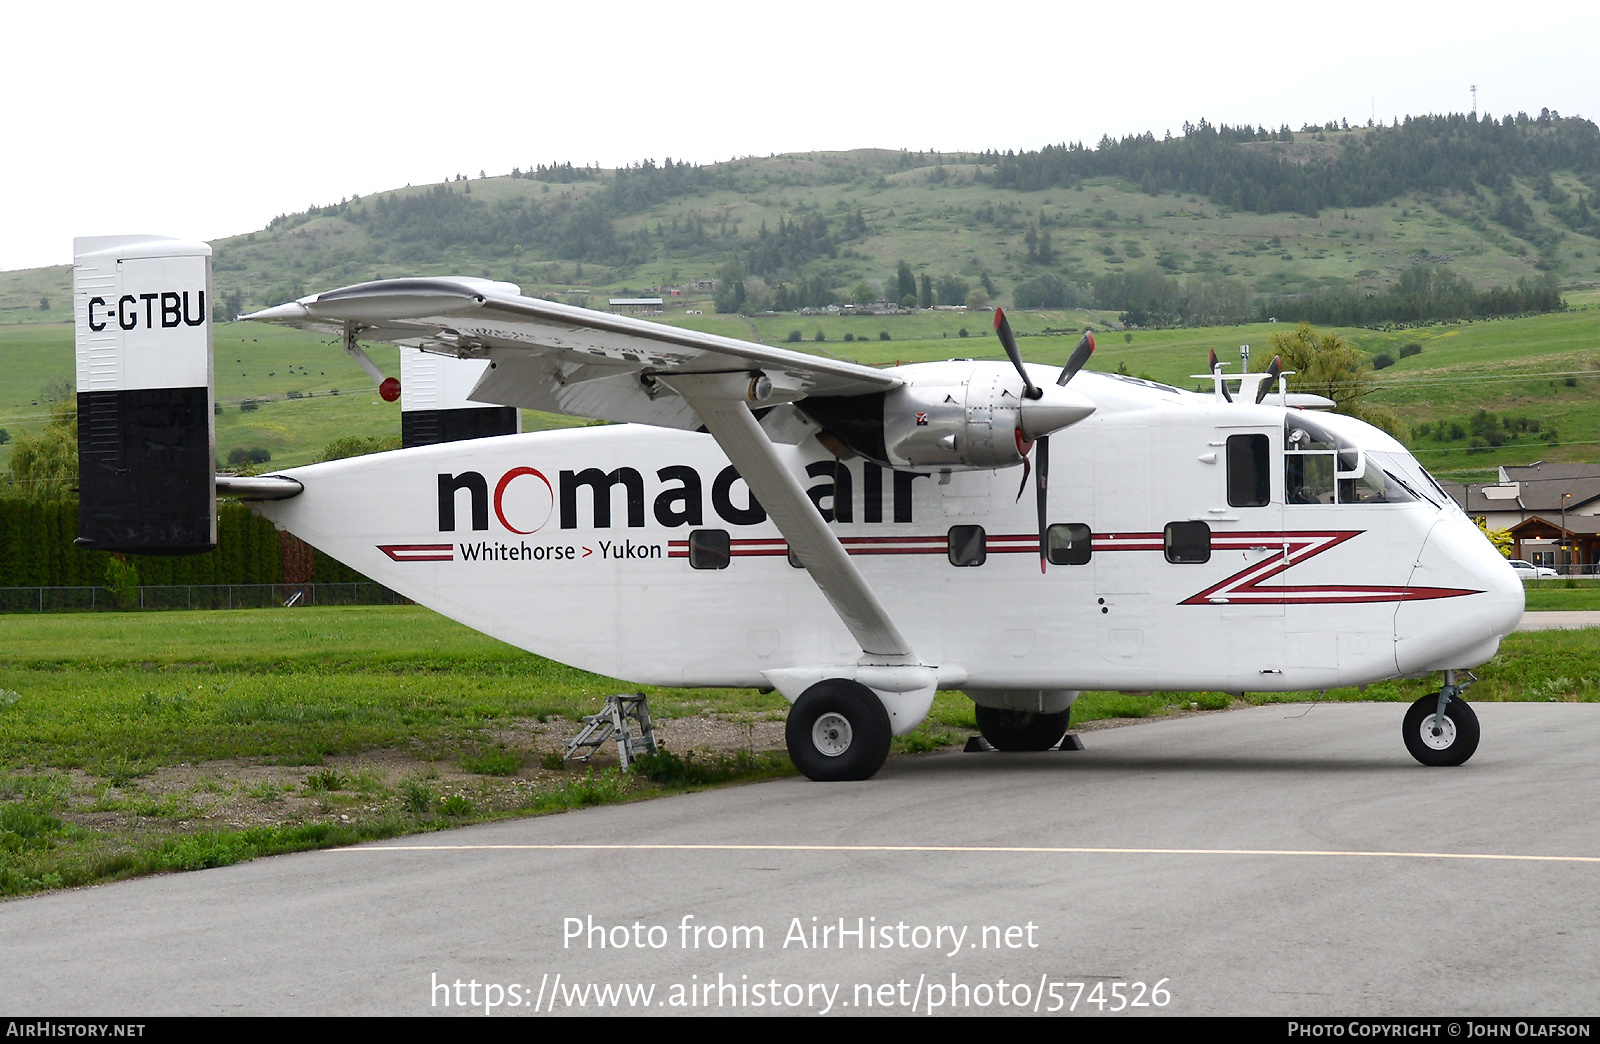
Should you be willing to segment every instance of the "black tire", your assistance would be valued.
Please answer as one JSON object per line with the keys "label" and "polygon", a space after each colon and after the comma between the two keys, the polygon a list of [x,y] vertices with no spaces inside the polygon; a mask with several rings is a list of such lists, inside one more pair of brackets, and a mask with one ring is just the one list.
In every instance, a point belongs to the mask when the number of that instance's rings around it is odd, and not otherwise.
{"label": "black tire", "polygon": [[882,767],[888,756],[892,734],[888,712],[876,694],[862,684],[846,679],[827,679],[810,686],[793,704],[786,722],[786,743],[792,761],[803,774],[815,781],[869,780]]}
{"label": "black tire", "polygon": [[1450,700],[1445,711],[1443,727],[1439,735],[1434,735],[1433,724],[1438,702],[1438,694],[1430,694],[1414,702],[1406,713],[1403,724],[1403,738],[1409,752],[1421,764],[1429,766],[1453,766],[1465,763],[1475,752],[1480,740],[1480,729],[1476,714],[1468,704],[1458,696]]}
{"label": "black tire", "polygon": [[974,709],[979,730],[992,747],[1001,751],[1042,751],[1051,749],[1059,743],[1068,728],[1070,717],[1070,709],[1054,714],[992,708],[979,705]]}

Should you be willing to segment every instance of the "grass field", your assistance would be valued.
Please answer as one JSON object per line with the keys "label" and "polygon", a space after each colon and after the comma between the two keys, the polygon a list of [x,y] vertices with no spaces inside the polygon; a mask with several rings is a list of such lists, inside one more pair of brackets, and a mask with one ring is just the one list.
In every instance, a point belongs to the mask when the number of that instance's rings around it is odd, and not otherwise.
{"label": "grass field", "polygon": [[[1397,331],[1336,330],[1357,347],[1372,354],[1415,342],[1424,350],[1379,373],[1373,401],[1391,406],[1411,425],[1456,422],[1468,430],[1477,411],[1540,420],[1541,433],[1520,433],[1497,448],[1472,449],[1467,439],[1413,438],[1412,449],[1431,471],[1462,480],[1487,479],[1499,463],[1600,459],[1600,301],[1583,300],[1574,311],[1515,319],[1437,325]],[[363,372],[330,341],[300,332],[266,325],[233,323],[216,327],[217,429],[219,457],[236,448],[266,448],[275,467],[308,463],[326,444],[346,435],[392,435],[399,431],[399,405],[380,401]],[[875,365],[959,357],[1004,358],[988,313],[925,312],[890,317],[690,316],[672,320],[695,328]],[[1126,371],[1191,388],[1209,350],[1235,363],[1239,344],[1250,344],[1257,363],[1270,354],[1270,337],[1285,330],[1276,324],[1138,331],[1107,330],[1101,313],[1036,311],[1010,314],[1027,360],[1057,365],[1064,362],[1086,324],[1101,330],[1091,368]],[[0,326],[0,427],[13,433],[40,428],[49,418],[40,390],[70,386],[73,372],[72,328],[62,325]],[[580,419],[524,412],[524,430],[584,423]],[[386,372],[397,372],[395,349],[375,345],[372,354]],[[0,445],[0,469],[9,461],[9,445]],[[790,330],[800,330],[803,341],[789,344]]]}
{"label": "grass field", "polygon": [[[559,763],[559,746],[609,694],[636,688],[533,657],[415,606],[0,616],[0,894],[14,894],[150,872],[217,865],[261,855],[439,828],[496,817],[533,814],[793,772],[782,750],[783,699],[747,690],[645,689],[669,747],[669,755],[630,775],[617,772],[613,756],[596,758],[598,769]],[[1512,634],[1471,693],[1475,700],[1600,701],[1600,645],[1589,631]],[[1219,693],[1133,695],[1089,692],[1074,706],[1073,723],[1224,709],[1237,701]],[[940,693],[928,722],[894,745],[901,756],[958,744],[975,729],[971,703],[958,693]],[[1410,701],[1430,690],[1429,679],[1334,691],[1318,698]],[[1249,703],[1300,701],[1315,694],[1250,695]]]}
{"label": "grass field", "polygon": [[1563,578],[1524,581],[1526,607],[1529,612],[1600,610],[1600,578]]}

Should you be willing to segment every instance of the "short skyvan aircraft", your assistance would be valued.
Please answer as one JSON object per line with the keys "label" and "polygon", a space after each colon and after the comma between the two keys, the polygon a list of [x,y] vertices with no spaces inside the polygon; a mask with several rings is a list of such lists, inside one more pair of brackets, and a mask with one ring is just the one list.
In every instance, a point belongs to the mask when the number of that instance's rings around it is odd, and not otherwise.
{"label": "short skyvan aircraft", "polygon": [[790,701],[787,749],[812,780],[868,779],[884,764],[891,738],[923,722],[937,689],[959,689],[975,702],[980,731],[999,750],[1047,750],[1061,741],[1079,690],[1304,691],[1444,672],[1443,684],[1404,715],[1404,744],[1423,765],[1462,764],[1480,737],[1458,673],[1489,659],[1523,612],[1523,590],[1508,565],[1406,450],[1383,432],[1343,416],[1301,408],[1330,402],[1288,393],[1282,372],[1225,375],[1212,357],[1209,394],[1082,368],[1094,346],[1087,334],[1061,372],[1024,363],[1002,312],[994,320],[1010,362],[963,360],[876,368],[526,297],[511,283],[440,277],[383,280],[331,290],[243,317],[330,333],[380,378],[359,342],[390,342],[479,369],[471,400],[626,423],[450,442],[296,468],[252,480],[214,475],[208,247],[143,236],[77,241],[76,293],[84,546],[149,553],[205,551],[214,541],[215,492],[248,498],[274,523],[411,599],[518,647],[605,675],[653,685],[774,688]]}

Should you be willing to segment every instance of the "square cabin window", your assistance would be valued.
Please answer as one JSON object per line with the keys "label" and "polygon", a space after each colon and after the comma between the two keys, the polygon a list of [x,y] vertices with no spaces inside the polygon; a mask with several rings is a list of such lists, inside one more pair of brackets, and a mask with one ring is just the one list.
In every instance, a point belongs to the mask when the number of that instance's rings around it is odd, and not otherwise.
{"label": "square cabin window", "polygon": [[1086,564],[1091,560],[1092,548],[1092,533],[1089,526],[1084,524],[1056,524],[1048,527],[1046,537],[1046,551],[1048,562],[1055,565],[1077,565]]}
{"label": "square cabin window", "polygon": [[717,529],[692,530],[689,535],[689,564],[696,569],[722,569],[727,567],[731,560],[731,546],[730,535],[728,531]]}
{"label": "square cabin window", "polygon": [[1200,564],[1209,561],[1211,550],[1211,532],[1207,523],[1200,521],[1167,523],[1164,532],[1164,546],[1166,561],[1176,564]]}
{"label": "square cabin window", "polygon": [[986,559],[986,533],[982,526],[952,526],[948,532],[948,554],[951,564],[960,567],[973,567],[983,565]]}
{"label": "square cabin window", "polygon": [[1270,445],[1268,437],[1262,434],[1231,435],[1227,440],[1227,476],[1229,505],[1236,507],[1266,506],[1270,499]]}

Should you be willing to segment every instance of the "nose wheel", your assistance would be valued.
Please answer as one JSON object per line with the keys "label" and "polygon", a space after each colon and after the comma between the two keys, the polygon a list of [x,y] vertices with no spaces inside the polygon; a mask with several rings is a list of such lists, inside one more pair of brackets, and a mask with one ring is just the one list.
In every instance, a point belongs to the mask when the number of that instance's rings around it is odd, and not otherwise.
{"label": "nose wheel", "polygon": [[1460,695],[1460,687],[1447,683],[1440,693],[1427,695],[1413,703],[1404,717],[1403,736],[1407,749],[1419,763],[1429,766],[1451,766],[1463,764],[1473,755],[1479,743],[1480,731],[1476,714]]}

